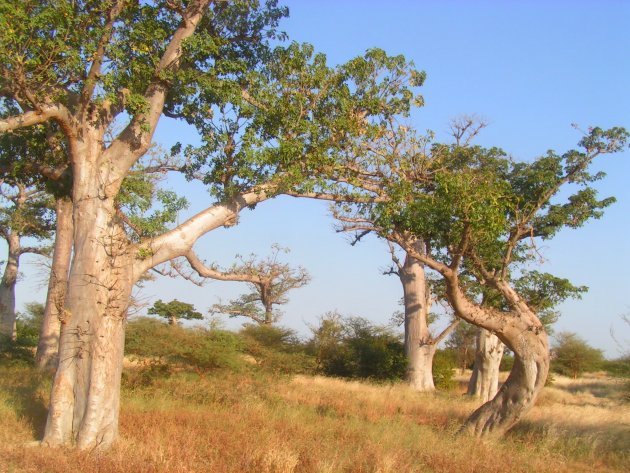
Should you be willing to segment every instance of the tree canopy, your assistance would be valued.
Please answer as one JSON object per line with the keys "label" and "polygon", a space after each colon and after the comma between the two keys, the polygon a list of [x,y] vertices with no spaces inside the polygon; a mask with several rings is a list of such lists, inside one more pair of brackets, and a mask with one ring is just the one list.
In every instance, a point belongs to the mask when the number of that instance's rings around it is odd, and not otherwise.
{"label": "tree canopy", "polygon": [[194,306],[191,304],[179,301],[176,299],[166,303],[161,300],[156,301],[153,306],[149,308],[147,313],[151,315],[157,315],[167,319],[170,325],[177,325],[178,320],[182,319],[184,320],[203,319],[203,315],[199,312],[195,310]]}

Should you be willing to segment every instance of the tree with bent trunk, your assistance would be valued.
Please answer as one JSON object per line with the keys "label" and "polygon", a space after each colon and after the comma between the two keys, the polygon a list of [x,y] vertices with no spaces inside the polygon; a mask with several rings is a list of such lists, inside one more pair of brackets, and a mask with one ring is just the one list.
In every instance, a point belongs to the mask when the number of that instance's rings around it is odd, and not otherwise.
{"label": "tree with bent trunk", "polygon": [[[569,280],[556,277],[548,273],[543,273],[536,271],[526,271],[513,281],[514,286],[518,292],[536,312],[547,333],[551,334],[551,325],[557,321],[559,315],[555,308],[558,304],[569,298],[578,298],[588,289],[582,286],[576,287]],[[504,350],[504,346],[497,336],[480,327],[477,334],[475,360],[471,377],[466,394],[477,397],[484,402],[495,396],[498,390],[499,368]],[[500,306],[502,299],[487,288],[481,287],[482,299],[482,305],[491,305]]]}
{"label": "tree with bent trunk", "polygon": [[292,290],[303,287],[310,282],[310,275],[303,267],[293,268],[288,264],[280,262],[277,257],[281,251],[289,252],[277,245],[273,245],[271,256],[259,261],[253,254],[247,259],[241,258],[241,262],[233,266],[229,271],[216,275],[214,279],[246,281],[252,291],[226,304],[216,303],[210,309],[210,314],[226,314],[231,317],[246,317],[261,325],[270,325],[278,320],[279,314],[274,312],[274,306],[288,303],[287,293]]}
{"label": "tree with bent trunk", "polygon": [[[335,174],[335,162],[355,137],[375,127],[368,119],[406,112],[415,96],[410,89],[424,80],[402,57],[389,57],[378,49],[333,70],[326,65],[324,55],[314,55],[311,47],[295,45],[270,51],[267,39],[277,37],[276,26],[286,10],[270,0],[262,6],[255,0],[213,3],[209,0],[137,2],[111,0],[106,2],[29,0],[1,7],[0,16],[4,34],[0,39],[0,107],[17,111],[0,118],[0,134],[55,121],[67,140],[67,161],[72,172],[73,254],[61,323],[60,362],[53,382],[49,413],[43,441],[45,445],[75,445],[82,449],[105,448],[117,438],[125,319],[132,287],[148,270],[177,258],[199,261],[191,250],[196,240],[209,231],[236,223],[239,212],[281,193],[320,198],[329,196],[321,188],[323,173]],[[128,237],[125,219],[116,210],[123,180],[150,146],[157,125],[163,115],[196,126],[204,143],[198,148],[185,148],[193,164],[185,169],[189,178],[207,183],[214,198],[206,209],[166,232],[133,240]],[[121,131],[105,139],[114,123],[122,123]]]}
{"label": "tree with bent trunk", "polygon": [[[516,423],[532,406],[545,381],[549,368],[549,349],[546,331],[535,310],[512,283],[511,274],[533,257],[532,246],[539,240],[549,239],[562,228],[578,228],[591,218],[598,218],[613,199],[597,200],[596,192],[589,184],[602,176],[589,174],[588,169],[595,157],[624,149],[629,133],[621,128],[591,128],[579,142],[580,150],[571,150],[561,155],[551,152],[529,163],[514,163],[500,149],[472,146],[460,139],[453,145],[434,144],[425,139],[418,139],[406,128],[392,122],[389,131],[378,140],[359,144],[373,151],[363,177],[371,190],[378,189],[384,199],[373,205],[358,207],[344,218],[358,229],[374,231],[396,242],[409,254],[439,274],[445,283],[445,295],[458,317],[492,332],[515,353],[514,366],[507,380],[496,396],[476,410],[461,429],[477,436],[501,435]],[[504,309],[483,306],[468,291],[461,278],[464,270],[480,284],[492,288],[504,301]],[[568,183],[578,189],[561,203],[554,201]],[[421,252],[414,247],[421,240],[428,250]]]}

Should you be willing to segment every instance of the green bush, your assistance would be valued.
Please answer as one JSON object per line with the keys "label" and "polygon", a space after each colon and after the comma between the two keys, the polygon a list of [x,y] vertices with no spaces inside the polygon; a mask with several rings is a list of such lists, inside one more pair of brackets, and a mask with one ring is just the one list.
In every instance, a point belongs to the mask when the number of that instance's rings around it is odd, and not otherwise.
{"label": "green bush", "polygon": [[140,318],[128,323],[125,348],[127,353],[143,360],[154,370],[163,370],[155,367],[161,363],[173,363],[192,367],[197,372],[201,375],[211,370],[228,368],[237,369],[242,368],[242,345],[237,335],[231,332],[220,330],[208,330],[196,328],[185,328],[174,325],[167,325],[161,322],[147,318]]}
{"label": "green bush", "polygon": [[24,364],[29,365],[34,363],[34,351],[30,346],[26,346],[20,343],[18,340],[14,341],[8,336],[0,334],[0,363],[5,365]]}
{"label": "green bush", "polygon": [[457,385],[456,381],[453,378],[455,370],[457,366],[457,361],[453,351],[437,350],[434,356],[433,363],[433,377],[436,388],[443,390],[453,390]]}
{"label": "green bush", "polygon": [[404,347],[399,337],[395,335],[387,328],[373,325],[364,318],[342,318],[336,314],[329,314],[321,320],[320,327],[314,329],[314,336],[310,343],[311,350],[316,354],[319,371],[330,376],[379,380],[394,380],[404,378],[406,369],[406,359],[404,353]]}
{"label": "green bush", "polygon": [[302,343],[295,332],[288,328],[266,325],[245,324],[239,333],[245,352],[254,358],[258,367],[270,372],[288,374],[309,374],[314,372],[316,366],[315,357],[310,353],[306,345]]}
{"label": "green bush", "polygon": [[630,378],[630,355],[613,360],[606,360],[603,365],[603,367],[611,376],[619,378]]}

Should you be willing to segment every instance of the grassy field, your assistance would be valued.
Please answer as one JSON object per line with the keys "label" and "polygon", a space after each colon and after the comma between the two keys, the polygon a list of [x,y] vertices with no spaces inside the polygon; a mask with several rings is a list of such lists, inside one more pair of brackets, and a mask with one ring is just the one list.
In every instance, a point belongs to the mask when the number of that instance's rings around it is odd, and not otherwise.
{"label": "grassy field", "polygon": [[555,472],[630,471],[630,405],[620,403],[617,382],[601,375],[574,381],[560,377],[544,391],[535,409],[502,441],[482,441],[456,436],[457,429],[477,404],[457,392],[423,395],[412,392],[403,385],[377,385],[310,376],[281,377],[250,371],[235,373],[224,371],[203,377],[182,371],[168,378],[158,378],[149,383],[138,381],[133,370],[126,376],[120,423],[120,441],[113,450],[102,454],[35,446],[44,426],[50,380],[27,367],[0,367],[0,472],[170,472],[276,472],[280,473],[301,472]]}

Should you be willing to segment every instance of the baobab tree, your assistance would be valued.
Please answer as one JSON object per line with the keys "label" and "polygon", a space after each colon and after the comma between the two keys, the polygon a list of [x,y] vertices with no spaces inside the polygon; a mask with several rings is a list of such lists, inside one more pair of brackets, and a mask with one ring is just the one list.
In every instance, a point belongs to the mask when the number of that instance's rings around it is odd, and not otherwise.
{"label": "baobab tree", "polygon": [[[396,247],[393,242],[388,242],[393,265],[384,273],[388,275],[395,275],[400,279],[403,290],[403,302],[404,310],[402,323],[404,328],[404,349],[407,362],[406,381],[413,390],[424,392],[435,391],[433,376],[433,362],[438,344],[448,336],[459,324],[459,319],[455,319],[435,337],[430,330],[430,311],[434,298],[425,270],[424,265],[407,253],[403,261],[397,256]],[[347,221],[339,226],[338,231],[351,232],[355,230],[352,223]],[[354,245],[370,232],[366,230],[356,232],[352,245]],[[416,250],[424,252],[423,242],[419,240],[416,244]],[[347,219],[340,215],[341,222]]]}
{"label": "baobab tree", "polygon": [[[423,264],[407,253],[402,264],[392,251],[395,267],[394,271],[399,277],[403,287],[404,319],[404,346],[408,364],[406,376],[406,380],[412,389],[425,392],[435,390],[433,378],[433,361],[438,344],[448,336],[459,324],[459,319],[454,320],[436,336],[432,334],[429,325],[430,308],[433,302],[433,296],[428,283]],[[418,252],[424,253],[423,244],[421,239],[414,244]]]}
{"label": "baobab tree", "polygon": [[279,261],[278,257],[281,252],[289,252],[277,245],[273,245],[271,254],[267,258],[259,260],[254,254],[247,259],[240,258],[240,262],[236,264],[228,271],[215,272],[210,268],[203,272],[214,279],[246,281],[251,291],[226,304],[218,303],[213,305],[210,309],[210,314],[225,314],[231,317],[246,317],[261,325],[270,325],[278,320],[279,314],[274,310],[274,306],[288,303],[287,293],[292,290],[303,287],[310,282],[310,276],[304,267],[292,268],[289,264]]}
{"label": "baobab tree", "polygon": [[[56,366],[57,352],[60,329],[60,317],[62,313],[72,246],[72,204],[70,199],[71,175],[66,157],[65,141],[57,126],[53,123],[46,123],[38,126],[0,135],[0,174],[4,180],[27,179],[31,186],[35,186],[47,195],[55,214],[54,243],[52,247],[52,260],[44,315],[41,322],[40,335],[36,355],[36,360],[39,367]],[[1,115],[15,113],[18,109],[8,106]]]}
{"label": "baobab tree", "polygon": [[[15,291],[18,278],[20,260],[23,255],[29,253],[48,256],[49,248],[41,244],[42,240],[48,240],[51,236],[53,225],[53,218],[46,193],[40,188],[30,185],[19,179],[12,182],[0,181],[0,235],[5,241],[7,245],[7,257],[0,285],[0,334],[15,340],[16,336],[16,308]],[[24,238],[39,240],[40,244],[33,246],[24,245]]]}
{"label": "baobab tree", "polygon": [[[353,224],[358,231],[374,231],[397,243],[410,255],[440,275],[445,285],[445,294],[456,315],[497,335],[515,354],[515,362],[509,377],[495,397],[476,410],[466,422],[462,430],[478,436],[500,435],[512,426],[530,409],[543,386],[549,369],[549,349],[546,331],[533,306],[520,294],[511,279],[511,274],[532,258],[532,247],[539,239],[549,239],[562,228],[578,228],[590,219],[600,217],[604,208],[613,202],[612,198],[597,200],[596,191],[588,185],[602,175],[587,172],[591,162],[600,155],[617,152],[625,147],[629,133],[623,128],[591,128],[580,141],[579,148],[560,155],[551,152],[529,163],[515,163],[497,148],[486,149],[457,142],[451,146],[432,143],[392,121],[389,131],[376,139],[357,144],[371,150],[370,158],[352,165],[363,165],[365,188],[383,197],[377,204],[357,206],[354,214],[346,214],[345,221]],[[506,311],[482,306],[467,290],[460,276],[465,269],[480,284],[491,287],[505,301]],[[552,201],[568,183],[578,189],[559,204]],[[417,251],[416,246],[421,240],[426,247],[426,252]]]}
{"label": "baobab tree", "polygon": [[[149,270],[181,256],[194,262],[193,244],[203,235],[219,227],[236,224],[239,213],[281,193],[326,199],[324,182],[331,173],[338,182],[349,182],[348,174],[336,175],[336,161],[351,145],[355,136],[368,133],[387,117],[408,111],[415,98],[412,89],[425,79],[401,57],[390,57],[377,49],[332,70],[310,46],[292,45],[271,50],[267,40],[280,37],[276,26],[287,11],[270,0],[262,7],[257,1],[213,2],[206,0],[152,2],[26,1],[2,7],[1,16],[9,25],[0,39],[0,134],[53,122],[59,127],[67,143],[67,163],[72,175],[73,253],[61,322],[60,361],[53,383],[49,413],[43,441],[47,445],[75,444],[81,450],[110,446],[117,435],[125,318],[133,285]],[[139,159],[149,150],[158,123],[162,117],[184,121],[198,129],[203,145],[185,150],[192,163],[185,170],[190,179],[199,178],[210,187],[212,198],[206,209],[166,232],[137,239],[128,238],[125,220],[116,209],[123,182]],[[105,140],[107,132],[120,123],[120,132]]]}

